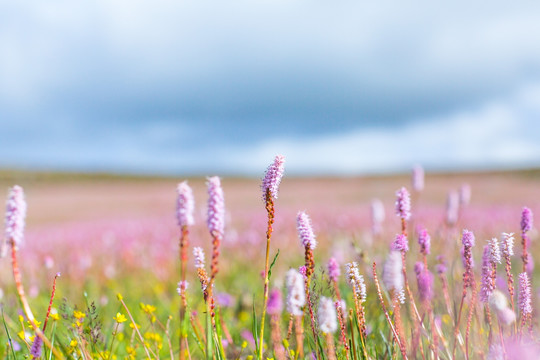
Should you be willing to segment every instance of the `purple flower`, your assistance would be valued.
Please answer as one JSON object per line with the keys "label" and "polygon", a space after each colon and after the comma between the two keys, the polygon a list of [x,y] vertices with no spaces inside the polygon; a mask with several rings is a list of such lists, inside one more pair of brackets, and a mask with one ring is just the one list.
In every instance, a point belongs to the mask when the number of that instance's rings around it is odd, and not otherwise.
{"label": "purple flower", "polygon": [[472,232],[468,230],[464,229],[462,233],[462,243],[464,247],[472,248],[475,244],[475,238],[473,232]]}
{"label": "purple flower", "polygon": [[176,212],[178,224],[180,227],[193,225],[194,221],[193,216],[194,206],[194,202],[193,193],[191,188],[186,181],[178,184],[177,189],[177,195]]}
{"label": "purple flower", "polygon": [[533,216],[532,212],[529,208],[525,207],[524,207],[522,211],[521,224],[521,229],[522,233],[524,233],[531,230],[531,229],[533,225]]}
{"label": "purple flower", "polygon": [[332,258],[329,259],[328,264],[328,271],[329,277],[331,281],[337,282],[340,275],[341,274],[339,264],[336,259],[332,257]]}
{"label": "purple flower", "polygon": [[429,234],[425,228],[423,228],[418,231],[418,245],[419,243],[421,253],[426,255],[431,253],[430,252],[431,239]]}
{"label": "purple flower", "polygon": [[421,192],[424,188],[424,172],[423,168],[419,165],[415,165],[413,168],[412,173],[412,186],[413,190],[417,192]]}
{"label": "purple flower", "polygon": [[193,250],[194,260],[196,269],[197,268],[204,268],[205,266],[205,257],[204,250],[200,247],[194,247]]}
{"label": "purple flower", "polygon": [[531,301],[532,303],[531,295],[531,291],[529,279],[527,274],[528,273],[524,272],[519,274],[519,293],[518,302],[520,311],[523,315],[532,314],[532,308]]}
{"label": "purple flower", "polygon": [[270,194],[274,199],[278,199],[278,191],[281,180],[283,176],[284,170],[284,164],[285,158],[281,155],[277,155],[274,160],[274,161],[267,169],[264,177],[262,183],[263,199],[267,200],[266,199],[266,194],[267,190],[270,190]]}
{"label": "purple flower", "polygon": [[438,264],[436,264],[435,268],[438,274],[442,274],[446,273],[447,269],[446,261],[442,255],[438,255],[437,258]]}
{"label": "purple flower", "polygon": [[208,212],[207,225],[210,232],[214,236],[223,237],[224,229],[224,216],[225,214],[223,189],[222,191],[221,185],[220,178],[216,176],[207,179],[207,188],[209,197],[208,200]]}
{"label": "purple flower", "polygon": [[216,301],[218,304],[219,305],[223,307],[231,307],[233,304],[234,306],[234,297],[231,295],[227,293],[223,292],[216,294]]}
{"label": "purple flower", "polygon": [[493,280],[492,273],[492,269],[491,252],[490,245],[485,245],[483,250],[482,265],[482,273],[480,295],[480,301],[484,303],[488,302],[495,288],[495,284]]}
{"label": "purple flower", "polygon": [[403,252],[407,252],[409,250],[408,241],[407,237],[406,236],[402,234],[397,234],[399,235],[396,235],[395,239],[391,246],[392,250]]}
{"label": "purple flower", "polygon": [[431,272],[424,266],[423,262],[417,262],[414,269],[416,274],[417,282],[420,298],[422,302],[430,302],[433,297],[433,276]]}
{"label": "purple flower", "polygon": [[316,242],[311,223],[309,216],[304,212],[302,211],[297,214],[297,228],[299,239],[301,240],[302,244],[305,248],[309,248],[312,250],[316,249],[317,242]]}
{"label": "purple flower", "polygon": [[42,339],[38,336],[36,335],[34,340],[32,344],[30,352],[33,358],[38,359],[41,357],[42,349]]}
{"label": "purple flower", "polygon": [[23,240],[24,234],[25,221],[27,206],[24,197],[24,192],[22,187],[15,185],[9,191],[8,198],[6,204],[5,231],[5,236],[8,241],[13,242],[12,245],[16,246],[21,244]]}
{"label": "purple flower", "polygon": [[277,315],[281,314],[283,308],[282,295],[280,289],[276,288],[270,292],[268,301],[267,306],[267,311],[269,315]]}
{"label": "purple flower", "polygon": [[397,198],[395,203],[396,209],[396,215],[400,217],[401,219],[405,220],[409,220],[411,215],[411,208],[410,197],[409,193],[405,187],[400,188],[396,193]]}

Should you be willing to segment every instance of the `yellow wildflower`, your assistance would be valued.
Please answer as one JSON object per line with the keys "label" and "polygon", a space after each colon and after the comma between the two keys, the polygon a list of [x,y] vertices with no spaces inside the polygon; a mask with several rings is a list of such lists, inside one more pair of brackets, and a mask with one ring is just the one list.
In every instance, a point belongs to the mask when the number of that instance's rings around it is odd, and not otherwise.
{"label": "yellow wildflower", "polygon": [[113,316],[113,320],[114,320],[118,323],[122,323],[126,321],[127,321],[127,320],[126,316],[118,312],[114,318]]}

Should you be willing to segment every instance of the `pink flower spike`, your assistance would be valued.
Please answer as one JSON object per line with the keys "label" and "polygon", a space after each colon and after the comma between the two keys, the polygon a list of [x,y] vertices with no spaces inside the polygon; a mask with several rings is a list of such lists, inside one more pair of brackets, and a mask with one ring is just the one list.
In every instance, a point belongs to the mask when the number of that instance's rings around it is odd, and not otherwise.
{"label": "pink flower spike", "polygon": [[311,221],[309,217],[305,212],[302,211],[297,214],[297,228],[299,239],[301,240],[303,247],[307,247],[313,250],[315,249],[317,244],[314,233],[312,228]]}
{"label": "pink flower spike", "polygon": [[281,290],[278,288],[274,288],[270,293],[267,306],[267,311],[269,315],[280,315],[283,309],[283,304]]}
{"label": "pink flower spike", "polygon": [[193,249],[193,253],[195,265],[196,268],[204,268],[205,266],[205,257],[204,250],[200,247],[194,247]]}
{"label": "pink flower spike", "polygon": [[428,229],[423,228],[418,231],[418,242],[420,246],[421,253],[424,254],[430,254],[431,237],[430,236],[427,230]]}
{"label": "pink flower spike", "polygon": [[408,241],[407,237],[406,236],[402,234],[397,234],[394,241],[392,244],[392,250],[403,252],[407,252],[409,250]]}
{"label": "pink flower spike", "polygon": [[396,194],[397,197],[395,205],[396,205],[396,215],[405,220],[409,220],[411,215],[411,208],[410,197],[409,193],[405,187],[403,187],[397,191]]}
{"label": "pink flower spike", "polygon": [[5,229],[5,234],[6,240],[15,246],[19,245],[22,243],[24,236],[24,230],[27,206],[24,197],[24,192],[22,187],[15,185],[9,191],[8,198],[6,204]]}
{"label": "pink flower spike", "polygon": [[530,282],[527,274],[528,273],[524,272],[519,274],[519,293],[518,302],[520,311],[523,315],[532,314],[532,304]]}
{"label": "pink flower spike", "polygon": [[207,225],[210,232],[214,236],[218,236],[222,239],[224,232],[224,218],[225,214],[224,203],[224,197],[222,188],[220,178],[216,176],[207,179],[208,201],[208,212]]}
{"label": "pink flower spike", "polygon": [[329,277],[331,281],[337,282],[340,275],[341,275],[340,268],[339,264],[336,259],[332,257],[332,258],[329,259],[328,264],[328,271]]}
{"label": "pink flower spike", "polygon": [[263,199],[266,200],[266,194],[267,190],[270,190],[270,194],[274,199],[278,199],[278,192],[280,183],[283,176],[284,170],[284,163],[285,159],[283,155],[277,155],[274,160],[274,161],[267,169],[264,177],[262,183]]}
{"label": "pink flower spike", "polygon": [[187,180],[178,184],[177,189],[177,197],[176,212],[178,224],[181,227],[186,226],[190,226],[194,224],[193,214],[194,208],[194,202],[193,193],[191,187],[187,184]]}
{"label": "pink flower spike", "polygon": [[532,212],[529,208],[525,207],[524,207],[522,211],[521,224],[521,229],[522,233],[525,233],[532,229],[533,223],[533,216]]}

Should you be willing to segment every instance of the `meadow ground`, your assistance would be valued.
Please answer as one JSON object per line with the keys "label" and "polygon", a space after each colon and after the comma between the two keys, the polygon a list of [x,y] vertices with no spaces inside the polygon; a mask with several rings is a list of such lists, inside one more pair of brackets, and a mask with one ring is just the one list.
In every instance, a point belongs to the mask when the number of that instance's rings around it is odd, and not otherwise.
{"label": "meadow ground", "polygon": [[[53,308],[60,315],[45,332],[64,355],[79,358],[142,358],[147,356],[146,348],[151,349],[153,357],[178,357],[180,326],[178,316],[181,301],[176,289],[180,278],[179,249],[180,230],[175,219],[176,185],[184,178],[144,178],[88,175],[37,174],[4,172],[0,178],[0,187],[6,190],[16,183],[24,188],[28,206],[25,239],[19,250],[19,261],[23,282],[31,307],[38,320],[45,317],[54,275],[59,272]],[[280,288],[286,297],[285,276],[288,269],[304,265],[304,250],[298,238],[296,227],[297,211],[305,211],[311,218],[318,245],[314,251],[315,269],[312,292],[315,309],[321,296],[336,297],[325,267],[330,257],[337,259],[343,274],[345,263],[356,261],[367,286],[365,346],[355,343],[358,353],[345,350],[338,331],[333,336],[338,358],[390,358],[401,355],[382,311],[373,280],[372,263],[376,261],[380,277],[392,242],[401,229],[400,219],[395,215],[396,190],[403,186],[412,188],[409,175],[372,177],[326,178],[292,178],[285,175],[275,205],[275,220],[270,252],[272,260],[279,249],[269,288]],[[441,283],[434,281],[433,319],[415,341],[407,341],[407,354],[421,350],[426,358],[450,358],[455,337],[453,327],[461,297],[463,267],[460,254],[462,228],[475,232],[477,246],[473,251],[476,281],[480,284],[482,249],[487,240],[506,232],[516,234],[516,254],[512,259],[514,283],[521,268],[521,213],[524,205],[540,215],[540,171],[517,172],[453,174],[427,174],[423,191],[412,194],[412,217],[408,223],[410,251],[407,255],[408,278],[414,294],[419,294],[413,269],[415,261],[422,259],[416,239],[418,226],[425,226],[431,235],[431,253],[427,258],[428,268],[434,273],[438,254],[446,257],[451,305],[449,310],[443,300]],[[225,196],[226,222],[214,292],[221,320],[220,335],[225,346],[215,352],[227,358],[258,357],[253,335],[254,323],[259,321],[262,308],[266,221],[267,217],[259,179],[223,178],[222,185]],[[189,356],[196,359],[205,357],[204,333],[205,307],[191,253],[192,246],[202,246],[209,260],[213,245],[206,226],[207,196],[204,178],[187,179],[195,198],[195,224],[190,230],[187,299],[192,320],[188,327]],[[33,331],[16,316],[21,313],[8,256],[0,260],[0,284],[5,327],[0,330],[0,356],[23,358],[32,344]],[[473,318],[470,351],[458,342],[457,358],[464,358],[466,351],[473,358],[482,358],[498,343],[499,329],[493,320],[493,333],[485,318],[485,312],[479,304]],[[464,183],[472,189],[470,203],[461,205],[456,225],[447,224],[447,197],[450,190],[458,191]],[[371,201],[380,198],[386,211],[380,234],[374,235],[372,229]],[[325,346],[319,355],[311,334],[308,313],[304,316],[305,353],[332,359]],[[139,342],[130,321],[122,322],[112,318],[118,313],[127,314],[117,295],[122,297],[139,325],[144,342]],[[406,336],[414,335],[415,321],[407,305],[403,305],[403,331]],[[338,287],[349,309],[355,309],[354,297],[342,274]],[[530,252],[533,260],[540,257],[539,237],[534,227],[529,233],[531,240]],[[266,358],[282,356],[270,340],[270,326],[265,334]],[[533,315],[538,309],[538,280],[532,275]],[[504,265],[498,268],[497,287],[507,292]],[[289,335],[286,357],[298,355],[298,344]],[[533,317],[531,323],[527,345],[537,340],[537,319]],[[288,316],[285,309],[280,322],[281,340],[287,337]],[[515,330],[499,327],[509,345],[515,341]],[[349,341],[354,337],[349,331],[360,324],[352,322],[346,327]],[[383,289],[386,305],[390,308],[391,296]],[[73,316],[75,309],[86,313],[82,319]],[[442,332],[437,335],[426,330],[436,326]],[[466,332],[463,316],[459,337]],[[431,312],[426,309],[424,323]],[[45,347],[43,359],[49,355]],[[8,341],[6,330],[13,339]]]}

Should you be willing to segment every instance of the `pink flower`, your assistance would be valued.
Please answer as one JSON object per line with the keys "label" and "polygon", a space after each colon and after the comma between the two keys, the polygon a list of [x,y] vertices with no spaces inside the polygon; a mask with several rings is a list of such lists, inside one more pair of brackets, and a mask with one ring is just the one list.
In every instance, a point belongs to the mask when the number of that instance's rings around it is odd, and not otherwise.
{"label": "pink flower", "polygon": [[274,160],[274,161],[267,169],[264,177],[262,183],[263,199],[265,199],[267,190],[270,190],[270,194],[274,199],[278,199],[278,191],[281,180],[283,176],[284,170],[284,164],[285,158],[281,155],[277,155]]}
{"label": "pink flower", "polygon": [[403,187],[397,191],[396,194],[397,197],[395,205],[396,205],[396,215],[400,217],[401,219],[405,220],[409,220],[411,215],[411,208],[410,197],[409,193],[405,187]]}
{"label": "pink flower", "polygon": [[22,187],[15,185],[9,191],[8,198],[6,204],[5,231],[5,236],[8,241],[12,241],[14,245],[19,245],[23,242],[24,234],[25,221],[27,206],[24,197],[24,192]]}
{"label": "pink flower", "polygon": [[299,239],[301,240],[303,247],[313,250],[315,249],[317,244],[314,233],[312,228],[311,221],[309,217],[305,212],[302,211],[297,214],[297,228]]}
{"label": "pink flower", "polygon": [[392,244],[392,250],[403,252],[407,252],[409,250],[408,241],[407,237],[406,236],[402,234],[397,234],[394,241]]}
{"label": "pink flower", "polygon": [[208,200],[208,212],[207,225],[209,230],[211,234],[222,238],[224,233],[224,218],[225,214],[224,203],[224,198],[223,191],[221,185],[220,178],[216,176],[207,179],[207,188],[209,197]]}
{"label": "pink flower", "polygon": [[331,281],[337,282],[340,275],[341,274],[339,264],[336,259],[332,257],[332,258],[329,259],[328,264],[328,271],[329,277]]}
{"label": "pink flower", "polygon": [[526,272],[524,272],[519,274],[519,293],[518,302],[520,311],[523,315],[532,314],[532,308],[531,301],[532,303],[531,294],[530,282]]}
{"label": "pink flower", "polygon": [[522,211],[521,225],[521,229],[523,233],[527,232],[528,231],[532,228],[533,222],[533,216],[532,212],[529,208],[525,207],[524,207]]}
{"label": "pink flower", "polygon": [[187,180],[183,182],[178,184],[177,189],[177,197],[176,212],[178,224],[180,227],[193,225],[194,221],[193,216],[194,206],[194,202],[193,193],[191,187],[187,184]]}

